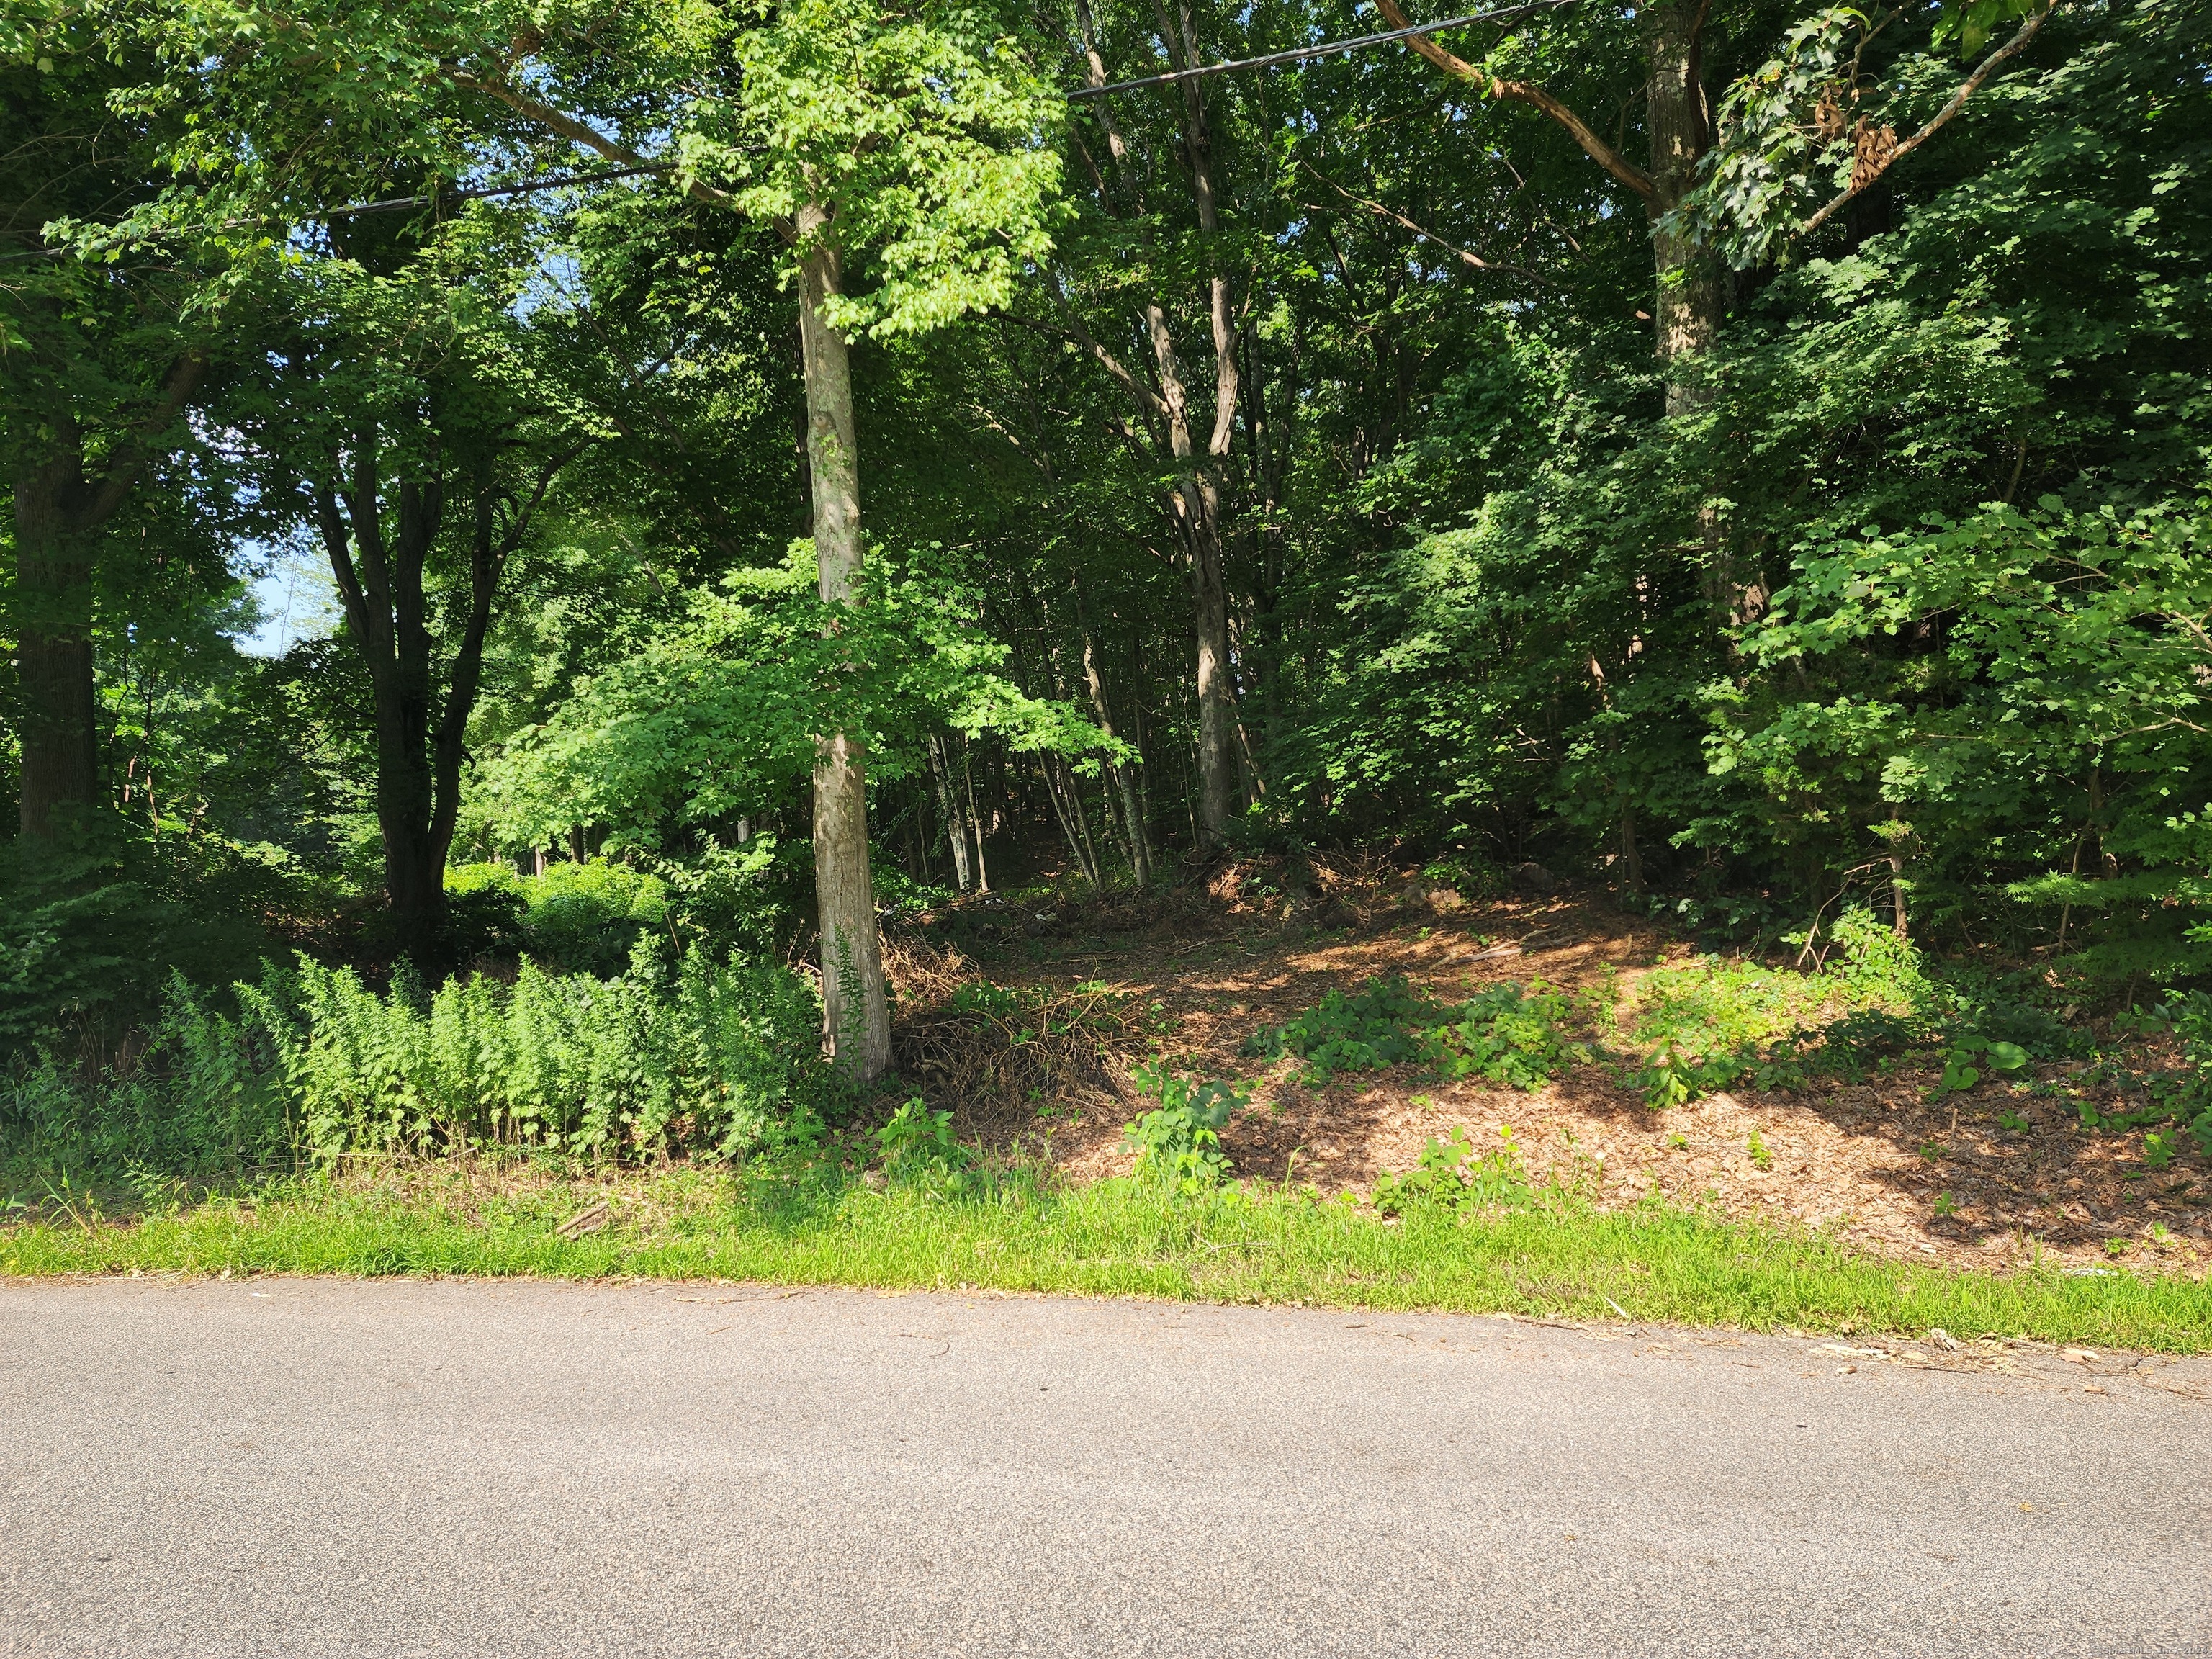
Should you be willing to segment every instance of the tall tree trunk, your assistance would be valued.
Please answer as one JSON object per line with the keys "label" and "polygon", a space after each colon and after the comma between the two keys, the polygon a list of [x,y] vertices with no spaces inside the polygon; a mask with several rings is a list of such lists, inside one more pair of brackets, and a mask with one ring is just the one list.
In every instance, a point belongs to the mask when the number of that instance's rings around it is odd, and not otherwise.
{"label": "tall tree trunk", "polygon": [[384,853],[386,892],[400,951],[422,966],[435,963],[441,950],[444,917],[443,848],[434,844],[438,791],[432,751],[431,645],[425,614],[423,577],[428,553],[442,524],[446,495],[434,459],[429,483],[403,479],[397,488],[392,534],[387,538],[380,462],[380,429],[372,422],[356,435],[349,489],[318,491],[319,520],[356,648],[364,660],[371,684],[377,758],[374,803]]}
{"label": "tall tree trunk", "polygon": [[[567,453],[547,462],[529,498],[515,501],[504,534],[496,526],[497,491],[488,468],[475,479],[468,603],[442,698],[435,681],[434,645],[428,625],[425,577],[429,555],[444,523],[447,494],[434,432],[429,443],[427,480],[403,480],[392,489],[390,535],[378,454],[384,434],[373,421],[356,434],[349,489],[316,491],[319,522],[354,647],[367,667],[372,690],[378,760],[374,800],[384,851],[386,890],[399,950],[422,966],[435,963],[445,950],[445,869],[457,820],[466,727],[477,697],[489,618],[503,569]],[[543,849],[536,853],[537,873],[543,873]]]}
{"label": "tall tree trunk", "polygon": [[[826,1035],[833,1060],[849,1075],[864,1080],[879,1075],[890,1063],[889,1016],[869,864],[864,747],[854,736],[841,732],[818,738],[813,778],[813,836]],[[842,292],[842,269],[825,210],[810,204],[799,212],[801,340],[807,405],[809,461],[820,596],[827,603],[851,604],[856,594],[862,563],[856,428],[847,342],[821,315],[823,304]]]}
{"label": "tall tree trunk", "polygon": [[27,841],[43,842],[93,802],[98,790],[94,678],[92,640],[92,568],[84,536],[76,532],[72,509],[81,485],[79,459],[73,442],[64,453],[21,460],[14,477],[18,683],[17,726],[21,758],[19,798],[20,829]]}
{"label": "tall tree trunk", "polygon": [[1666,376],[1666,410],[1670,416],[1692,412],[1702,400],[1699,390],[1686,372],[1688,360],[1708,348],[1719,330],[1725,287],[1717,264],[1690,239],[1661,229],[1659,224],[1695,184],[1698,166],[1711,143],[1711,114],[1702,76],[1701,36],[1709,0],[1663,0],[1642,16],[1648,68],[1647,103],[1652,194],[1648,198],[1656,277],[1654,312],[1656,354]]}
{"label": "tall tree trunk", "polygon": [[104,467],[88,476],[82,428],[67,408],[46,415],[40,443],[18,432],[19,456],[14,478],[17,574],[15,616],[19,674],[20,830],[33,843],[45,842],[62,822],[92,805],[98,791],[98,749],[93,642],[93,579],[97,537],[131,490],[156,441],[167,433],[195,392],[206,370],[206,359],[191,350],[173,364],[151,412],[109,451]]}
{"label": "tall tree trunk", "polygon": [[963,739],[962,763],[962,779],[969,822],[975,835],[975,865],[977,890],[987,895],[990,890],[985,853],[985,827],[976,808],[972,776],[972,760],[968,745]]}

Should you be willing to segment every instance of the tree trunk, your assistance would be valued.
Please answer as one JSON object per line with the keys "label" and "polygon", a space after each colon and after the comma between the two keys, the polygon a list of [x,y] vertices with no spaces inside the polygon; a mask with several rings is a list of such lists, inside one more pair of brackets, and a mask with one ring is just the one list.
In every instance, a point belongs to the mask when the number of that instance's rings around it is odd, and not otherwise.
{"label": "tree trunk", "polygon": [[[488,470],[475,480],[468,606],[442,699],[434,683],[434,643],[428,623],[424,573],[444,520],[446,490],[434,432],[428,447],[427,480],[402,480],[392,492],[392,534],[386,534],[386,500],[378,466],[382,433],[373,421],[356,434],[349,489],[321,489],[315,493],[319,521],[331,568],[343,601],[351,641],[367,667],[372,689],[378,760],[374,801],[384,850],[386,894],[399,951],[423,968],[438,963],[445,948],[445,869],[457,820],[466,726],[477,700],[489,616],[503,568],[565,455],[542,470],[535,495],[515,503],[504,535],[495,528],[497,490]],[[543,874],[544,851],[534,852],[535,873]]]}
{"label": "tree trunk", "polygon": [[77,455],[72,444],[67,453],[20,463],[13,481],[17,562],[15,602],[19,685],[17,721],[21,763],[19,798],[20,829],[26,841],[45,841],[91,805],[98,790],[94,678],[92,639],[92,568],[83,537],[75,532],[70,498],[81,483]]}
{"label": "tree trunk", "polygon": [[967,822],[957,793],[953,785],[942,740],[933,734],[927,740],[927,746],[931,771],[946,834],[958,892],[966,893],[973,885]]}
{"label": "tree trunk", "polygon": [[[871,1079],[888,1067],[890,1057],[888,1009],[869,864],[864,749],[857,738],[842,732],[819,737],[813,779],[814,851],[826,1036],[833,1061],[851,1077]],[[862,562],[854,409],[847,342],[820,314],[823,303],[842,292],[842,270],[823,209],[810,204],[800,211],[800,329],[807,407],[808,452],[820,596],[827,603],[850,604],[856,594]]]}
{"label": "tree trunk", "polygon": [[1203,503],[1194,514],[1189,541],[1196,639],[1196,684],[1199,713],[1200,821],[1202,835],[1211,846],[1224,841],[1235,815],[1238,720],[1232,696],[1228,644],[1227,604],[1219,536],[1218,491],[1210,478],[1197,480],[1192,491]]}
{"label": "tree trunk", "polygon": [[985,828],[976,808],[972,778],[972,763],[967,744],[963,740],[962,764],[962,779],[969,822],[975,836],[975,866],[977,891],[987,894],[990,891],[985,854]]}
{"label": "tree trunk", "polygon": [[1686,374],[1688,360],[1711,345],[1721,319],[1725,289],[1716,263],[1690,239],[1658,229],[1659,220],[1675,207],[1695,183],[1698,165],[1711,143],[1710,110],[1702,79],[1700,41],[1707,0],[1666,0],[1643,15],[1648,66],[1647,106],[1651,151],[1650,176],[1655,192],[1646,204],[1652,223],[1656,283],[1654,309],[1656,354],[1666,376],[1666,411],[1670,416],[1689,413],[1703,401],[1700,392]]}
{"label": "tree trunk", "polygon": [[[1109,782],[1119,793],[1123,823],[1134,876],[1140,885],[1148,884],[1151,878],[1151,854],[1144,820],[1130,768],[1117,763],[1109,763]],[[1082,627],[1083,663],[1085,683],[1096,719],[1102,732],[1110,738],[1115,734],[1097,664],[1095,641],[1086,618],[1082,616],[1080,594],[1078,591],[1079,620]]]}

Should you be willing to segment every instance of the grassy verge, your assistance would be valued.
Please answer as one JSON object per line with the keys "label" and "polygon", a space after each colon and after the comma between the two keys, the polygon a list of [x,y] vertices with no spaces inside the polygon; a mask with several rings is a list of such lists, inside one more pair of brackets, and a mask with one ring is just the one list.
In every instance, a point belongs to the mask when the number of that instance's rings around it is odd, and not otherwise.
{"label": "grassy verge", "polygon": [[[2212,1351],[2212,1287],[2200,1279],[2124,1273],[2081,1278],[2039,1267],[1997,1275],[1868,1257],[1822,1234],[1783,1231],[1658,1204],[1601,1212],[1556,1192],[1519,1206],[1462,1213],[1415,1208],[1394,1224],[1337,1202],[1231,1191],[1191,1198],[1126,1179],[1067,1188],[1017,1176],[878,1190],[829,1173],[779,1181],[683,1168],[614,1182],[505,1177],[436,1169],[369,1180],[275,1186],[250,1199],[211,1200],[121,1223],[84,1218],[21,1223],[0,1231],[0,1275],[164,1272],[662,1278],[1031,1291],[1609,1318],[1617,1308],[1637,1319],[1760,1328],[1996,1334],[2170,1352]],[[609,1206],[603,1231],[563,1237],[559,1224],[600,1199]]]}

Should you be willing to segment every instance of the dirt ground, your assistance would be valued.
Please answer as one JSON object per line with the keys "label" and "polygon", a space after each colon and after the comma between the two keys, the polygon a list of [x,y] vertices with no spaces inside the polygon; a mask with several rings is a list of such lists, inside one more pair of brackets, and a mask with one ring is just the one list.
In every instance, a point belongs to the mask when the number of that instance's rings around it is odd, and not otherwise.
{"label": "dirt ground", "polygon": [[[1239,1054],[1249,1034],[1312,1006],[1330,988],[1398,971],[1452,1001],[1486,984],[1537,978],[1586,992],[1612,989],[1624,1030],[1644,975],[1693,954],[1688,945],[1598,900],[1562,894],[1468,904],[1409,890],[1304,903],[1238,896],[1234,876],[1212,903],[1155,918],[1132,936],[1046,910],[978,923],[988,909],[930,918],[924,937],[979,946],[982,972],[998,982],[1066,988],[1097,981],[1126,993],[1140,1018],[1100,1079],[1010,1102],[961,1102],[961,1129],[990,1143],[1025,1142],[1080,1180],[1127,1170],[1122,1127],[1146,1106],[1130,1082],[1130,1063],[1158,1052],[1188,1075],[1259,1079],[1255,1097],[1223,1132],[1223,1148],[1244,1179],[1364,1193],[1382,1173],[1412,1168],[1428,1139],[1466,1125],[1479,1152],[1497,1146],[1506,1125],[1532,1175],[1577,1183],[1595,1202],[1613,1207],[1658,1194],[1742,1216],[1814,1226],[1889,1255],[1985,1267],[2055,1259],[2077,1273],[2117,1265],[2203,1273],[2212,1261],[2212,1170],[2193,1148],[2162,1171],[2142,1168],[2142,1135],[2084,1132],[2066,1089],[2079,1064],[2037,1065],[2029,1074],[2057,1091],[1994,1080],[1930,1103],[1936,1069],[1909,1066],[1869,1084],[1821,1083],[1801,1091],[1727,1091],[1662,1112],[1649,1109],[1617,1057],[1575,1065],[1536,1094],[1475,1080],[1442,1083],[1412,1066],[1339,1076],[1322,1088],[1297,1081],[1297,1061],[1268,1062]],[[2000,1132],[1996,1120],[2007,1110],[2027,1121],[2027,1132]],[[1764,1167],[1751,1156],[1754,1133],[1768,1154]]]}

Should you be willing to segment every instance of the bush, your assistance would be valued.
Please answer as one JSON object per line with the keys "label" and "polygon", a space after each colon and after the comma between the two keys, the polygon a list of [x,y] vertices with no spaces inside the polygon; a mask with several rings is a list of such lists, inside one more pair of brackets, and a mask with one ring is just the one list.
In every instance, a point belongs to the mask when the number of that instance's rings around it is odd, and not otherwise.
{"label": "bush", "polygon": [[1747,1079],[1759,1088],[1794,1087],[1817,1073],[1857,1078],[1869,1064],[1917,1048],[1940,1048],[1945,1060],[1944,1090],[1971,1088],[1984,1073],[2016,1073],[2032,1059],[2075,1056],[2089,1051],[2087,1035],[1970,973],[1938,978],[1915,947],[1862,907],[1846,910],[1828,933],[1829,959],[1815,972],[1779,971],[1711,957],[1654,973],[1645,981],[1633,1033],[1645,1059],[1635,1079],[1655,1108],[1677,1104]]}
{"label": "bush", "polygon": [[1376,1182],[1371,1199],[1377,1212],[1388,1217],[1425,1207],[1457,1212],[1487,1206],[1518,1205],[1528,1200],[1529,1190],[1519,1161],[1517,1144],[1510,1127],[1501,1127],[1502,1147],[1479,1158],[1463,1125],[1443,1139],[1430,1138],[1413,1171],[1384,1176]]}
{"label": "bush", "polygon": [[264,923],[318,910],[330,897],[271,848],[247,847],[180,828],[160,830],[111,814],[100,816],[35,857],[18,842],[0,842],[0,1055],[51,1044],[64,1032],[102,1042],[156,1018],[173,972],[209,983],[250,972],[270,945]]}

